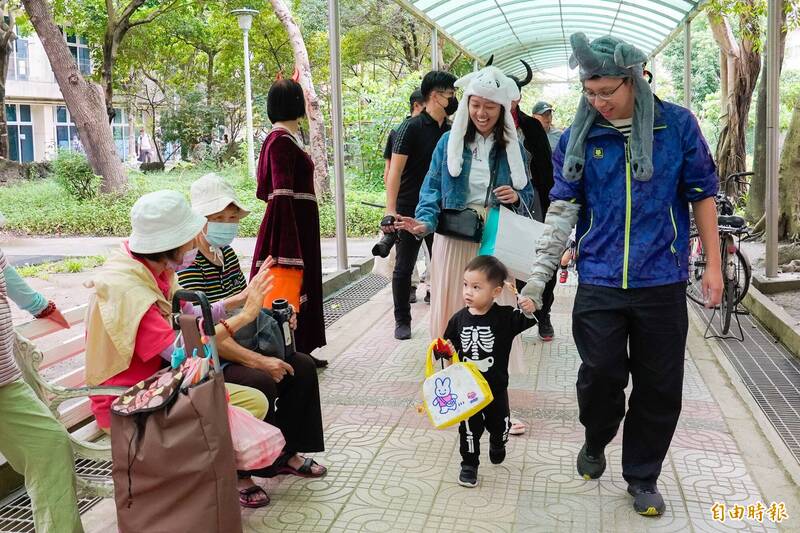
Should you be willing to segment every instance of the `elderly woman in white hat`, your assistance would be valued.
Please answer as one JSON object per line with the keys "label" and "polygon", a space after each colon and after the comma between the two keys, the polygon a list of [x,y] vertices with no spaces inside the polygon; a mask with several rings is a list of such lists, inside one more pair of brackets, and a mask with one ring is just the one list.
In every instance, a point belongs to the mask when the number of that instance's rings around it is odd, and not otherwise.
{"label": "elderly woman in white hat", "polygon": [[[162,190],[144,195],[133,206],[131,212],[132,234],[109,258],[103,267],[87,285],[96,289],[90,299],[86,325],[86,381],[88,385],[120,386],[129,387],[150,376],[169,364],[173,350],[175,334],[169,321],[172,297],[178,286],[175,271],[192,262],[197,252],[198,237],[206,224],[205,218],[194,213],[183,195],[175,191]],[[233,333],[254,320],[260,311],[262,301],[272,282],[267,269],[252,280],[241,312],[216,326],[217,341],[223,341]],[[267,411],[267,401],[264,395],[255,389],[228,384],[232,404],[243,407],[261,419]],[[110,408],[114,396],[92,396],[91,408],[100,427],[107,431],[110,427]],[[242,504],[251,504],[252,480],[242,480],[239,485]],[[226,304],[221,302],[211,306],[215,322],[225,316]],[[193,312],[192,304],[185,304],[184,312]],[[269,498],[260,498],[264,506]]]}
{"label": "elderly woman in white hat", "polygon": [[[327,472],[326,468],[298,452],[320,452],[324,450],[324,443],[319,385],[315,362],[310,355],[297,351],[288,355],[277,353],[282,342],[254,342],[248,330],[219,343],[219,352],[223,362],[223,370],[226,382],[256,388],[265,394],[269,402],[269,410],[265,419],[280,428],[286,440],[286,447],[273,466],[253,474],[265,477],[282,474],[290,474],[305,477],[321,477]],[[237,234],[239,221],[250,213],[237,199],[234,189],[221,177],[212,173],[203,176],[192,184],[190,193],[193,211],[207,220],[206,230],[198,236],[197,243],[199,251],[193,263],[178,273],[179,283],[183,288],[203,292],[214,305],[224,302],[226,308],[234,307],[248,295],[249,289],[236,254],[230,245]],[[275,322],[267,310],[263,310],[253,331],[270,330],[261,323]],[[269,268],[273,261],[268,257],[260,268]],[[293,316],[291,326],[296,329],[296,320]],[[274,409],[279,398],[281,410]]]}

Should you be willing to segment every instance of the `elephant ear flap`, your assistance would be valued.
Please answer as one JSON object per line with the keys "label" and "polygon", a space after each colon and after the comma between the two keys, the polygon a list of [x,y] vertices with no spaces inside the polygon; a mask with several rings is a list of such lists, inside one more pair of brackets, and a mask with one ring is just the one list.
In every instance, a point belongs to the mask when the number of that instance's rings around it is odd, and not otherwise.
{"label": "elephant ear flap", "polygon": [[569,60],[569,65],[570,69],[574,69],[578,67],[578,61],[574,53],[570,55]]}
{"label": "elephant ear flap", "polygon": [[627,43],[620,43],[615,47],[614,54],[614,60],[617,66],[624,68],[630,68],[637,65],[641,65],[647,61],[647,55],[636,47]]}
{"label": "elephant ear flap", "polygon": [[583,32],[575,32],[570,37],[570,42],[573,52],[569,60],[570,67],[574,68],[580,65],[584,71],[590,72],[595,70],[600,67],[600,62],[590,46],[589,40]]}

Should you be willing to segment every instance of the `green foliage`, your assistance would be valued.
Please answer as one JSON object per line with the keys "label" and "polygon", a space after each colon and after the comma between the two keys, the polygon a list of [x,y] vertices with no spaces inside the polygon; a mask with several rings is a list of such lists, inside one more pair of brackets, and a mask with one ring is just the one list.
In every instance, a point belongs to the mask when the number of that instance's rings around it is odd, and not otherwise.
{"label": "green foliage", "polygon": [[173,109],[166,111],[161,118],[162,137],[165,142],[179,142],[181,146],[182,156],[186,160],[190,148],[203,141],[210,142],[213,129],[223,120],[223,110],[217,106],[210,106],[205,102],[203,94],[197,91],[192,91],[182,95],[177,106]]}
{"label": "green foliage", "polygon": [[79,153],[65,150],[60,150],[56,158],[52,163],[54,179],[71,197],[79,201],[85,201],[93,198],[98,194],[101,178],[93,173],[91,166],[85,156]]}
{"label": "green foliage", "polygon": [[[692,109],[699,109],[706,100],[707,95],[717,93],[720,86],[719,48],[714,39],[707,17],[699,16],[692,21],[691,36],[692,40],[691,55],[692,101]],[[684,96],[683,83],[684,49],[684,41],[682,36],[678,36],[667,46],[659,57],[660,65],[667,66],[667,71],[658,70],[659,82],[665,75],[669,77],[674,88],[674,100],[682,105]]]}
{"label": "green foliage", "polygon": [[389,132],[401,123],[408,114],[408,97],[420,85],[421,73],[414,73],[392,86],[388,87],[382,83],[364,76],[353,85],[348,84],[344,96],[344,121],[348,169],[353,177],[351,185],[358,190],[375,192],[384,190],[383,176],[384,166],[383,152]]}
{"label": "green foliage", "polygon": [[[192,182],[209,170],[186,164],[186,168],[176,168],[169,172],[144,174],[134,172],[130,174],[129,190],[122,196],[98,195],[92,199],[81,201],[63,194],[61,187],[52,180],[31,181],[0,188],[0,201],[6,221],[5,231],[42,235],[71,235],[126,236],[131,232],[129,217],[131,206],[141,195],[155,190],[166,189],[177,190],[187,195]],[[247,176],[244,167],[232,167],[216,171],[232,184],[239,198],[252,213],[240,222],[240,237],[256,237],[266,207],[265,203],[255,197],[256,183]],[[349,236],[370,236],[376,234],[383,210],[362,205],[361,201],[383,203],[383,194],[349,191],[346,198],[346,221]],[[322,237],[335,237],[335,212],[333,200],[320,204],[320,222]]]}
{"label": "green foliage", "polygon": [[88,256],[86,257],[75,257],[55,262],[45,263],[37,265],[25,265],[17,268],[19,274],[23,277],[36,277],[47,280],[50,274],[59,273],[77,273],[103,265],[106,260],[106,256]]}

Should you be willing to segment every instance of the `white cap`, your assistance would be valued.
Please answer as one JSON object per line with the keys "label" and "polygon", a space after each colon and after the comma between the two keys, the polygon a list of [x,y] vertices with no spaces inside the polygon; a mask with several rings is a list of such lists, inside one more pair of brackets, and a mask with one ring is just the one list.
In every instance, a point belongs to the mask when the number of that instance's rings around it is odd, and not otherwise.
{"label": "white cap", "polygon": [[146,194],[137,200],[131,209],[131,217],[132,231],[129,241],[129,249],[133,252],[145,254],[163,252],[177,248],[191,241],[202,231],[206,223],[206,219],[193,212],[183,194],[170,190],[161,190]]}
{"label": "white cap", "polygon": [[235,191],[222,177],[214,173],[209,173],[201,177],[191,184],[190,193],[192,205],[192,209],[199,215],[206,217],[224,210],[228,205],[233,204],[240,209],[242,218],[250,213],[237,199]]}

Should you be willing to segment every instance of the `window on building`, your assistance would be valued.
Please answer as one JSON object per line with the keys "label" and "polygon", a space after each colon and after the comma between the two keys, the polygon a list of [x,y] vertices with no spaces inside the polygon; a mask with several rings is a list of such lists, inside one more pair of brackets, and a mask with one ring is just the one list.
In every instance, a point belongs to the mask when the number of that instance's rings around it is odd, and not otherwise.
{"label": "window on building", "polygon": [[11,45],[11,50],[9,56],[7,79],[23,80],[27,80],[29,77],[28,41],[24,38],[16,38]]}
{"label": "window on building", "polygon": [[129,146],[130,134],[127,113],[122,109],[115,109],[115,115],[112,124],[113,135],[118,154],[123,161],[128,160],[130,151]]}
{"label": "window on building", "polygon": [[6,104],[7,127],[10,159],[22,163],[34,161],[34,150],[33,127],[31,112],[31,106],[22,104]]}
{"label": "window on building", "polygon": [[[56,135],[56,145],[59,150],[83,150],[79,140],[77,129],[66,106],[55,106],[55,113]],[[127,114],[125,110],[115,109],[116,113],[112,126],[113,137],[115,142],[116,148],[121,160],[125,161],[129,156],[129,138],[130,138]]]}
{"label": "window on building", "polygon": [[78,134],[76,126],[72,121],[69,111],[65,106],[55,106],[56,142],[57,150],[72,150],[78,146]]}
{"label": "window on building", "polygon": [[79,70],[83,75],[88,75],[92,73],[91,60],[89,51],[88,42],[85,37],[66,31],[66,40],[69,48],[78,66]]}

